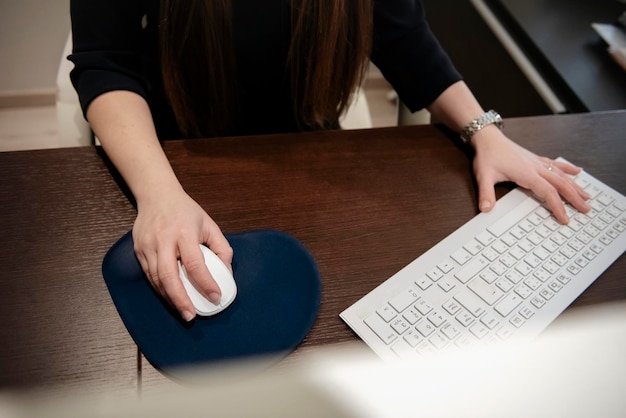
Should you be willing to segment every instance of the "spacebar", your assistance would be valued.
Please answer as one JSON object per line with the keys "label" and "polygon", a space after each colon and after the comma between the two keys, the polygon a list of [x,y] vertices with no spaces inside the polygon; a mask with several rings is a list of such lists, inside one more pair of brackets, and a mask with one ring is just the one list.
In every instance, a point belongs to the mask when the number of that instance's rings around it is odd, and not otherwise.
{"label": "spacebar", "polygon": [[527,197],[527,198],[495,223],[486,229],[498,238],[533,210],[541,205],[540,203],[532,197]]}

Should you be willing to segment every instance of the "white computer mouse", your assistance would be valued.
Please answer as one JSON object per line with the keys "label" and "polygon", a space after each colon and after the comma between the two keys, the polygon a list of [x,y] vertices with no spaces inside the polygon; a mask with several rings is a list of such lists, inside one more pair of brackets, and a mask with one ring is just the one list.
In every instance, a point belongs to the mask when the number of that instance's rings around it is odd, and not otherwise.
{"label": "white computer mouse", "polygon": [[179,260],[179,274],[182,282],[195,308],[198,315],[205,316],[209,316],[214,315],[224,310],[234,301],[237,291],[236,283],[232,274],[226,266],[217,255],[204,245],[200,245],[204,258],[206,266],[219,287],[222,295],[219,304],[214,304],[204,297],[188,279],[187,272]]}

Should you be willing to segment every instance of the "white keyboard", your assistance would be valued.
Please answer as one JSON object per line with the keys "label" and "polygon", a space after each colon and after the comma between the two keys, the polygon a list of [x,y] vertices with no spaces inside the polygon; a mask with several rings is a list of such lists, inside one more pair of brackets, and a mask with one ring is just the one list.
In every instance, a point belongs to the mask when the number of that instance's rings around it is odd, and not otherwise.
{"label": "white keyboard", "polygon": [[574,180],[592,196],[589,203],[593,210],[584,215],[566,204],[570,222],[563,226],[531,195],[521,189],[514,189],[498,201],[492,212],[479,214],[340,314],[341,318],[382,358],[403,358],[449,348],[462,348],[502,341],[529,341],[536,337],[626,250],[626,197],[582,171]]}

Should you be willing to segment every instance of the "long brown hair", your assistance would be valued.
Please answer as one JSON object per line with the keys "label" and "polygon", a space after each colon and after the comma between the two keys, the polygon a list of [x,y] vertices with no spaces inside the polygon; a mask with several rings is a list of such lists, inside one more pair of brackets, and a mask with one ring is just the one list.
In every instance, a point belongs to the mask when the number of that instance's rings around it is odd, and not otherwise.
{"label": "long brown hair", "polygon": [[[236,109],[237,83],[232,76],[236,64],[231,21],[232,15],[231,0],[162,0],[160,34],[161,65],[165,90],[182,133],[190,137],[224,135],[232,128],[232,117]],[[292,36],[286,66],[291,82],[292,106],[296,121],[302,129],[321,129],[336,126],[340,116],[349,106],[352,94],[362,81],[368,64],[372,34],[372,0],[291,0],[291,15]]]}

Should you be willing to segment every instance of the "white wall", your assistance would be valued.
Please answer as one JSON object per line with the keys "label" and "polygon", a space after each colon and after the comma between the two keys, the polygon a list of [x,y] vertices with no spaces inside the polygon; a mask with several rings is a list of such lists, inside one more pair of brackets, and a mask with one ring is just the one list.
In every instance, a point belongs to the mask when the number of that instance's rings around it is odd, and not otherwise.
{"label": "white wall", "polygon": [[69,0],[0,0],[0,95],[18,95],[23,94],[54,93],[56,82],[56,74],[64,44],[70,29]]}

